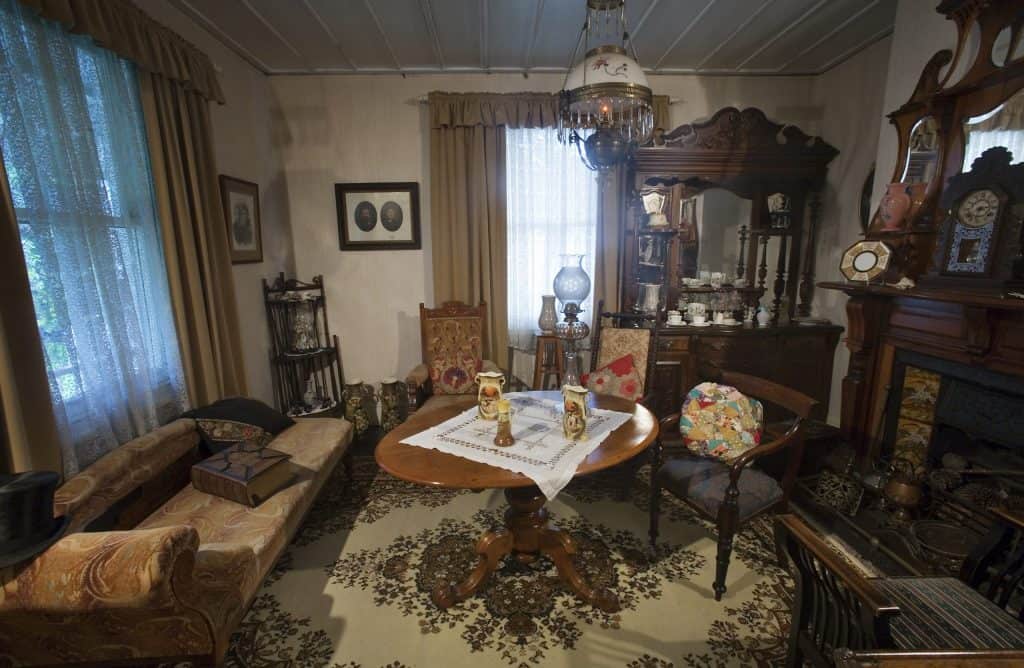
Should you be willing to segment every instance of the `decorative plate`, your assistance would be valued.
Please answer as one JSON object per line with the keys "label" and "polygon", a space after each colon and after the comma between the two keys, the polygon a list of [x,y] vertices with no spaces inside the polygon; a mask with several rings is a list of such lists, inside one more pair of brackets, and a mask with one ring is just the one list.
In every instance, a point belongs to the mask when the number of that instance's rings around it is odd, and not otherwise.
{"label": "decorative plate", "polygon": [[840,266],[840,270],[847,280],[863,282],[871,281],[881,276],[888,266],[892,252],[888,245],[880,241],[866,240],[855,243],[844,252]]}

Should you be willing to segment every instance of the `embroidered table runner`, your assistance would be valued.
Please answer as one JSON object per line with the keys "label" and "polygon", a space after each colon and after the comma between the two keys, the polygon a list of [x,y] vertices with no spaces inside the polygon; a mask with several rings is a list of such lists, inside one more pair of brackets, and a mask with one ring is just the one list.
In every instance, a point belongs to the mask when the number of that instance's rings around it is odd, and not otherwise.
{"label": "embroidered table runner", "polygon": [[572,479],[579,464],[608,437],[610,433],[630,420],[632,414],[593,408],[587,422],[587,439],[578,441],[566,439],[562,430],[563,402],[537,398],[521,393],[506,393],[505,397],[510,401],[512,410],[512,433],[516,442],[513,446],[499,447],[493,444],[497,421],[480,420],[476,406],[436,426],[403,439],[402,443],[436,450],[525,475],[534,481],[548,499],[553,499]]}

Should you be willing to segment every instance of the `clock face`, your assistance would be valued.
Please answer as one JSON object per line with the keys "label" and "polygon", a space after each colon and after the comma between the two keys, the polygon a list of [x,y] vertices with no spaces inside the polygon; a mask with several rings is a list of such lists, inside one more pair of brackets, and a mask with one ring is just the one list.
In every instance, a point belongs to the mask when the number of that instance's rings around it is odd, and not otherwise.
{"label": "clock face", "polygon": [[965,226],[972,228],[979,228],[989,225],[995,221],[999,210],[1000,201],[996,193],[988,189],[973,191],[963,199],[956,212],[958,221]]}

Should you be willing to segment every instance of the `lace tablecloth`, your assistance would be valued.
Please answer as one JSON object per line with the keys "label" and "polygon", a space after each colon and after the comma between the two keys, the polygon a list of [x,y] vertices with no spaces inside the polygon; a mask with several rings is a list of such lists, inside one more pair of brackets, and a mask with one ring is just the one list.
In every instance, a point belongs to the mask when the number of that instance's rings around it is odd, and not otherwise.
{"label": "lace tablecloth", "polygon": [[553,499],[572,479],[579,464],[607,438],[610,433],[630,420],[632,414],[594,408],[588,418],[586,440],[574,441],[565,438],[562,429],[563,402],[532,397],[521,393],[508,393],[504,395],[512,403],[512,432],[516,442],[513,446],[499,447],[493,444],[497,422],[479,419],[476,406],[436,426],[403,439],[401,443],[436,450],[524,475],[533,480],[548,499]]}

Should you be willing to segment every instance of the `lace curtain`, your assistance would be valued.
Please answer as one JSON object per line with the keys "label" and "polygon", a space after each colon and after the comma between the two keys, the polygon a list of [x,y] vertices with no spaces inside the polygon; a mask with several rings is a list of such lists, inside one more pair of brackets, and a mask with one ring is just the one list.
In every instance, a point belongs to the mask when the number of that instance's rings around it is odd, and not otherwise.
{"label": "lace curtain", "polygon": [[[506,135],[507,206],[508,210],[508,316],[510,344],[518,350],[531,351],[544,294],[553,294],[552,281],[562,265],[562,253],[585,254],[583,266],[593,280],[596,247],[598,190],[596,175],[585,167],[575,148],[559,143],[554,129],[508,129]],[[593,290],[583,305],[583,320],[590,322],[593,309]]]}
{"label": "lace curtain", "polygon": [[0,0],[0,140],[20,232],[62,445],[65,475],[73,474],[113,448],[177,416],[186,405],[182,370],[172,316],[135,69],[132,64],[97,46],[88,37],[69,35],[57,24],[42,19],[13,0]]}

